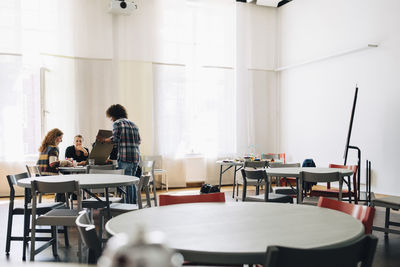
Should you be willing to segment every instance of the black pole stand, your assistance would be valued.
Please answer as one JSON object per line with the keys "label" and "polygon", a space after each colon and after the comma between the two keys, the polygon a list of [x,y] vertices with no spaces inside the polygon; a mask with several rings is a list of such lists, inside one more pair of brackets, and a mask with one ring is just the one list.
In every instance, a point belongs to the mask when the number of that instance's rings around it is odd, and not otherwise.
{"label": "black pole stand", "polygon": [[[350,145],[346,148],[350,149],[354,149],[357,150],[358,161],[357,163],[358,167],[357,172],[357,188],[354,188],[354,190],[357,190],[357,197],[360,202],[361,198],[360,200],[360,195],[361,189],[360,191],[361,173],[361,150],[356,146],[352,146]],[[344,162],[344,165],[348,164],[347,163],[347,152],[346,155]]]}

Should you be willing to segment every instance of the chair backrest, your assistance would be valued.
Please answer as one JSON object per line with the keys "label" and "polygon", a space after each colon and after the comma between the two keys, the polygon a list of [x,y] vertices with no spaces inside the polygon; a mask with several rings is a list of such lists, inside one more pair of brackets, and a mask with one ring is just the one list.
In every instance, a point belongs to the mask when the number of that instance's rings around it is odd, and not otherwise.
{"label": "chair backrest", "polygon": [[363,223],[365,230],[365,234],[370,234],[372,229],[373,221],[375,213],[375,208],[366,206],[358,205],[353,204],[339,201],[323,197],[319,197],[318,206],[321,207],[333,209],[339,211],[346,213],[359,220]]}
{"label": "chair backrest", "polygon": [[123,169],[89,169],[89,174],[111,174],[124,175],[125,170]]}
{"label": "chair backrest", "polygon": [[145,155],[141,155],[141,161],[154,161],[154,169],[162,169],[162,156],[160,155],[149,155],[151,156]]}
{"label": "chair backrest", "polygon": [[300,167],[300,163],[284,163],[276,162],[272,162],[267,165],[271,168],[289,168]]}
{"label": "chair backrest", "polygon": [[144,160],[139,163],[139,165],[140,165],[142,169],[142,173],[153,173],[154,169],[154,161],[150,160]]}
{"label": "chair backrest", "polygon": [[[81,208],[81,196],[80,191],[79,182],[74,180],[59,182],[46,182],[34,180],[32,181],[31,182],[31,187],[33,199],[32,200],[32,210],[34,210],[34,206],[36,206],[36,193],[65,193],[65,199],[68,199],[68,193],[74,193],[77,195],[78,207],[79,211]],[[68,205],[68,201],[66,201],[67,207]]]}
{"label": "chair backrest", "polygon": [[13,201],[15,196],[15,192],[14,185],[17,185],[17,181],[20,179],[27,178],[29,178],[29,176],[27,172],[24,173],[23,173],[12,175],[7,175],[7,179],[10,189],[10,201]]}
{"label": "chair backrest", "polygon": [[87,173],[91,173],[91,170],[113,170],[115,169],[115,165],[111,164],[108,164],[104,165],[88,165],[87,168]]}
{"label": "chair backrest", "polygon": [[332,182],[339,181],[340,177],[339,172],[319,173],[309,172],[304,171],[300,172],[300,181],[309,182]]}
{"label": "chair backrest", "polygon": [[75,222],[80,234],[82,240],[85,245],[89,250],[89,256],[88,263],[95,264],[102,253],[102,249],[101,242],[96,232],[95,225],[91,224],[90,219],[86,210],[81,210]]}
{"label": "chair backrest", "polygon": [[[329,164],[329,168],[333,168],[348,169],[353,171],[353,177],[352,175],[353,181],[353,189],[356,189],[357,187],[357,174],[358,166],[356,165],[345,165],[333,164]],[[330,184],[328,184],[328,188],[330,188]]]}
{"label": "chair backrest", "polygon": [[264,168],[268,166],[268,161],[245,161],[244,164],[244,168]]}
{"label": "chair backrest", "polygon": [[[149,185],[151,176],[149,175],[142,175],[139,180],[139,182],[137,188],[137,195],[140,196],[143,189],[148,192],[149,192]],[[138,205],[139,209],[142,209],[143,207],[143,205],[141,197],[138,197]]]}
{"label": "chair backrest", "polygon": [[242,176],[245,180],[245,178],[250,179],[263,180],[267,178],[267,174],[266,174],[265,170],[253,169],[244,169],[242,168],[241,170]]}
{"label": "chair backrest", "polygon": [[160,195],[159,198],[159,205],[161,206],[177,204],[191,203],[206,202],[225,202],[225,196],[224,192],[219,192],[217,193],[202,194],[194,195]]}
{"label": "chair backrest", "polygon": [[372,264],[378,240],[374,235],[365,235],[348,244],[331,248],[302,249],[277,246],[271,246],[267,248],[265,267],[318,267],[322,266],[327,267],[357,267],[360,261],[361,263],[361,267],[370,267]]}
{"label": "chair backrest", "polygon": [[26,167],[29,177],[31,177],[42,176],[40,170],[39,166],[35,165],[26,165]]}
{"label": "chair backrest", "polygon": [[154,161],[152,160],[142,160],[144,161],[140,161],[139,166],[141,167],[142,175],[146,175],[150,174],[151,178],[150,179],[151,182],[154,178]]}

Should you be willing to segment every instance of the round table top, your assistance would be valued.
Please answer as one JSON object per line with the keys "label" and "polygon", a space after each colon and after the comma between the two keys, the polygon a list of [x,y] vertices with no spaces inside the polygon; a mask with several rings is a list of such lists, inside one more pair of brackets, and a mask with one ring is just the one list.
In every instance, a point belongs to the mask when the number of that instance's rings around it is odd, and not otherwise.
{"label": "round table top", "polygon": [[286,168],[267,168],[266,171],[267,175],[272,176],[279,176],[298,177],[300,173],[300,172],[305,171],[307,172],[320,173],[339,172],[341,176],[348,176],[353,175],[353,170],[337,168],[333,168],[305,167],[290,167]]}
{"label": "round table top", "polygon": [[364,228],[361,222],[346,214],[334,210],[312,206],[275,203],[243,202],[229,202],[225,203],[200,203],[173,205],[152,208],[129,212],[113,218],[106,225],[106,230],[113,235],[123,232],[129,235],[134,233],[133,221],[143,225],[147,231],[160,231],[166,234],[167,245],[181,252],[186,260],[202,263],[244,264],[249,263],[263,263],[267,246],[276,245],[304,248],[326,247],[346,243],[354,240],[364,234]]}
{"label": "round table top", "polygon": [[40,177],[26,178],[18,180],[17,184],[22,187],[29,188],[31,187],[31,181],[34,180],[49,182],[54,182],[69,181],[74,180],[79,181],[80,187],[87,189],[92,189],[110,187],[125,186],[139,183],[139,178],[133,176],[114,174],[72,174],[70,175],[41,176]]}

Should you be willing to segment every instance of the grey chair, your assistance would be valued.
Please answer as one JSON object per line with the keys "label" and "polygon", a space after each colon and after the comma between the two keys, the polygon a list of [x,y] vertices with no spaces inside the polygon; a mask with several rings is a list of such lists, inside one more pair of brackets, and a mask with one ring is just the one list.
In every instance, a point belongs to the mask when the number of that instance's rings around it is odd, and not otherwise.
{"label": "grey chair", "polygon": [[[291,179],[291,177],[276,177],[276,187],[273,188],[273,192],[279,194],[292,195],[297,195],[297,189],[293,187],[288,179]],[[290,163],[270,162],[269,165],[270,168],[293,168],[300,167],[300,163]],[[289,186],[279,186],[280,184],[280,179],[284,179]]]}
{"label": "grey chair", "polygon": [[[143,208],[142,200],[141,197],[138,197],[138,204],[122,203],[111,203],[109,209],[105,208],[101,209],[99,214],[100,216],[100,222],[99,235],[102,240],[103,233],[103,229],[105,224],[105,219],[107,216],[108,211],[110,212],[110,216],[113,217],[117,216],[124,213],[137,210]],[[143,188],[147,187],[147,195],[149,195],[148,185],[150,180],[150,175],[142,175],[139,181],[139,183],[137,187],[137,196],[141,196],[141,192]]]}
{"label": "grey chair", "polygon": [[373,226],[372,229],[373,230],[377,231],[381,231],[385,233],[384,235],[386,239],[387,238],[389,233],[400,234],[400,230],[390,228],[390,226],[393,226],[400,227],[400,222],[395,222],[390,220],[390,213],[392,209],[395,210],[399,210],[400,208],[400,196],[392,196],[379,198],[375,198],[375,195],[372,195],[372,199],[371,204],[374,207],[381,207],[385,208],[385,223],[384,227]]}
{"label": "grey chair", "polygon": [[[31,177],[35,177],[42,176],[41,172],[40,171],[39,166],[35,165],[26,165],[27,172],[30,178]],[[42,201],[42,194],[39,194],[39,203],[43,202]]]}
{"label": "grey chair", "polygon": [[[151,200],[153,200],[155,206],[158,206],[158,202],[156,190],[156,186],[154,178],[154,161],[150,160],[144,160],[139,163],[139,165],[142,169],[142,175],[148,175],[150,176],[150,180],[148,185],[143,187],[144,192],[145,190],[146,196],[147,206],[151,208]],[[153,194],[152,198],[149,195],[149,191],[152,190]],[[139,197],[141,195],[138,195],[138,199]]]}
{"label": "grey chair", "polygon": [[[79,182],[75,181],[57,182],[43,182],[34,180],[31,182],[32,200],[31,246],[30,260],[34,261],[34,256],[46,248],[52,246],[54,256],[58,256],[58,247],[57,226],[62,226],[66,227],[71,226],[75,226],[75,221],[78,216],[78,213],[81,209],[81,197],[79,185]],[[42,215],[38,216],[38,212],[37,193],[59,193],[65,194],[67,199],[68,194],[73,193],[77,194],[77,209],[72,209],[67,201],[66,204],[66,208],[62,209],[53,209]],[[36,233],[36,226],[43,225],[51,226],[52,230],[52,239],[37,249],[35,249]],[[80,252],[81,243],[79,238],[78,248]]]}
{"label": "grey chair", "polygon": [[[90,198],[82,200],[82,206],[83,208],[94,209],[105,208],[103,207],[107,206],[107,202],[106,197],[98,196],[92,196],[95,194],[104,194],[117,193],[117,190],[115,188],[111,189],[106,188],[108,189],[93,189],[89,191],[93,194]],[[93,168],[89,170],[90,175],[91,174],[114,174],[123,175],[125,170],[121,169],[101,169]],[[116,196],[110,197],[109,195],[108,200],[111,203],[121,202],[122,201],[122,197],[114,197]]]}
{"label": "grey chair", "polygon": [[[265,170],[261,169],[241,169],[242,176],[244,181],[258,181],[256,182],[262,181],[266,182],[266,190],[265,195],[261,195],[249,196],[246,195],[246,190],[243,190],[242,200],[244,201],[265,202],[270,202],[289,203],[293,203],[293,198],[287,195],[286,195],[271,193],[269,191],[269,184],[267,178],[268,178],[266,173]],[[245,183],[243,187],[245,188]]]}
{"label": "grey chair", "polygon": [[[6,240],[6,247],[5,251],[8,256],[9,254],[11,245],[11,241],[23,241],[23,236],[12,235],[13,219],[14,215],[24,215],[24,206],[15,206],[15,190],[14,186],[17,185],[18,180],[28,178],[28,173],[27,172],[14,175],[7,175],[7,180],[9,185],[10,191],[7,229]],[[44,214],[53,209],[58,208],[64,207],[64,203],[60,202],[47,202],[45,203],[38,203],[36,210],[36,214],[40,215]],[[30,216],[32,212],[32,206],[28,205],[27,209],[28,215],[25,219],[24,223],[23,232],[26,237],[30,231],[29,224],[30,226]],[[49,232],[49,229],[36,229],[36,232]],[[26,246],[23,246],[23,260],[25,260],[25,252]],[[46,241],[50,239],[42,237],[40,239]],[[68,238],[65,238],[66,244],[68,244]],[[26,193],[30,194],[30,190],[26,190]],[[32,198],[29,195],[28,198]]]}
{"label": "grey chair", "polygon": [[80,234],[81,239],[86,248],[87,248],[88,252],[87,258],[88,258],[87,262],[90,264],[96,264],[98,259],[102,252],[102,245],[101,241],[98,237],[96,232],[95,225],[92,224],[90,219],[86,210],[79,211],[79,215],[75,221],[77,227]]}
{"label": "grey chair", "polygon": [[87,173],[91,173],[91,170],[113,170],[117,167],[115,165],[111,164],[107,164],[105,165],[89,165],[85,166],[87,167]]}
{"label": "grey chair", "polygon": [[[259,192],[260,186],[266,185],[264,179],[247,179],[246,175],[243,175],[243,171],[242,173],[242,179],[238,178],[236,181],[236,187],[237,191],[236,194],[238,199],[239,193],[239,186],[237,185],[241,184],[243,188],[242,191],[242,201],[245,201],[247,194],[247,186],[255,186],[256,190],[256,195],[259,195]],[[264,170],[268,166],[268,162],[266,161],[245,161],[242,170],[252,169],[253,170],[260,169]]]}
{"label": "grey chair", "polygon": [[307,182],[309,183],[328,182],[339,182],[339,189],[338,200],[340,201],[342,200],[342,196],[343,178],[342,180],[339,172],[321,173],[308,172],[302,171],[299,176],[299,181],[297,184],[299,194],[298,195],[298,203],[309,204],[316,205],[318,201],[318,197],[308,197],[305,202],[304,195],[305,197],[306,195],[305,191],[303,194],[303,184]]}
{"label": "grey chair", "polygon": [[141,155],[141,161],[154,161],[154,169],[153,171],[154,179],[157,175],[161,175],[161,179],[160,184],[162,190],[164,185],[166,187],[166,191],[168,191],[168,181],[167,172],[164,168],[163,170],[162,160],[162,156],[160,155],[153,155],[149,156],[145,155]]}
{"label": "grey chair", "polygon": [[348,244],[327,248],[303,249],[278,246],[271,246],[267,248],[266,255],[266,261],[263,267],[318,267],[322,266],[327,267],[355,267],[359,266],[364,267],[368,267],[372,266],[378,240],[374,235],[363,235],[362,237]]}

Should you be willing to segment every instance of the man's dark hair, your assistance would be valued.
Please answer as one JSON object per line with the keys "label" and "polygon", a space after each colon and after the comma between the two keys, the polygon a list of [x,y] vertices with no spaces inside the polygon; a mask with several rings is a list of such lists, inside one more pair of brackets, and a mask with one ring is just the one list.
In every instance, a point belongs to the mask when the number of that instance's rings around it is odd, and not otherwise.
{"label": "man's dark hair", "polygon": [[115,120],[117,120],[123,118],[127,118],[127,112],[125,108],[122,105],[118,104],[114,104],[109,107],[106,112],[107,117],[109,117]]}

